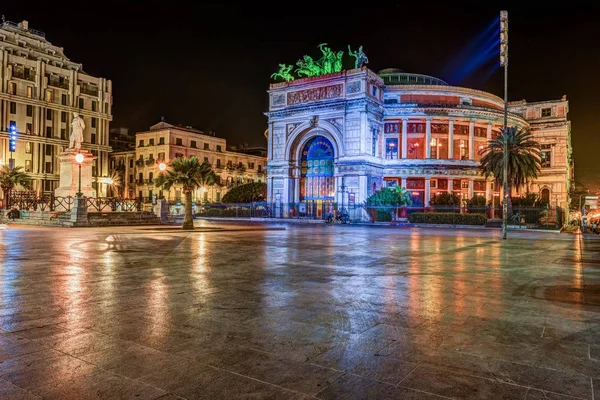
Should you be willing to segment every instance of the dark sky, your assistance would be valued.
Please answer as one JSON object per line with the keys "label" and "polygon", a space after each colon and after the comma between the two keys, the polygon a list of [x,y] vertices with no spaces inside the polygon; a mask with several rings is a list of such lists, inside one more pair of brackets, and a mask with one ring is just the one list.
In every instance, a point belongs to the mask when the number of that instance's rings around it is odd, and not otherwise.
{"label": "dark sky", "polygon": [[509,99],[534,101],[556,99],[565,94],[570,101],[576,179],[594,191],[600,189],[600,173],[597,132],[600,121],[600,30],[596,11],[575,2],[563,2],[558,9],[549,2],[464,2],[450,1],[437,5],[433,2],[361,2],[359,6],[349,6],[351,2],[284,2],[274,3],[245,2],[243,6],[225,2],[185,5],[181,2],[89,2],[92,7],[81,1],[70,4],[7,2],[0,7],[0,13],[13,22],[28,19],[32,28],[42,30],[53,44],[64,47],[69,59],[83,64],[85,72],[113,80],[114,126],[128,127],[133,131],[146,129],[163,116],[168,122],[193,126],[226,138],[230,144],[266,145],[263,132],[266,128],[267,88],[279,63],[293,63],[304,54],[319,57],[317,44],[325,42],[335,51],[363,45],[370,62],[368,66],[375,71],[391,67],[436,76],[455,84],[488,91],[502,96],[502,72],[497,66],[496,54],[491,54],[487,63],[481,63],[487,45],[477,40],[503,9],[508,9],[510,42]]}

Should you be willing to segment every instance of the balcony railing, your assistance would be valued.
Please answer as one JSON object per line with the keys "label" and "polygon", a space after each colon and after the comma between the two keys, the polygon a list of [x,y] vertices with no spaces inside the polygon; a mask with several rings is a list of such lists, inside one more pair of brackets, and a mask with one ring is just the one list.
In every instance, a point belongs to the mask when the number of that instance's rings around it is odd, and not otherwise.
{"label": "balcony railing", "polygon": [[80,93],[93,96],[98,96],[99,91],[98,88],[91,87],[87,86],[82,86],[80,90]]}
{"label": "balcony railing", "polygon": [[136,166],[144,166],[144,161],[143,159],[140,159],[136,160]]}
{"label": "balcony railing", "polygon": [[24,70],[13,70],[12,75],[13,79],[14,78],[22,79],[34,82],[35,80],[35,73],[28,70],[22,71]]}
{"label": "balcony railing", "polygon": [[67,81],[68,82],[62,81],[64,82],[48,80],[48,86],[50,86],[65,89],[69,89],[69,82]]}

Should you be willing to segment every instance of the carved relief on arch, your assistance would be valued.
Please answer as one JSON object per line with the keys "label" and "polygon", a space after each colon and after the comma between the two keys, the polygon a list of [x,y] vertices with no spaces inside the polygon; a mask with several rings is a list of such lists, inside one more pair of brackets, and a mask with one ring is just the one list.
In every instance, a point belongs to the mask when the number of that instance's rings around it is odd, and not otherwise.
{"label": "carved relief on arch", "polygon": [[290,139],[289,138],[293,133],[296,128],[301,124],[298,123],[288,123],[286,127],[286,139]]}
{"label": "carved relief on arch", "polygon": [[334,126],[334,127],[338,129],[341,134],[342,130],[342,125],[343,119],[341,118],[333,118],[331,119],[330,119],[325,120]]}

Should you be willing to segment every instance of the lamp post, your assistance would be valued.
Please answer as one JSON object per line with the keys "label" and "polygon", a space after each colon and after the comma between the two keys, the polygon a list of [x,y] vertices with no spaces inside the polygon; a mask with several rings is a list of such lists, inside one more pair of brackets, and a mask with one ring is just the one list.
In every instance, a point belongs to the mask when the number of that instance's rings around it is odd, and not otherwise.
{"label": "lamp post", "polygon": [[508,12],[504,10],[500,12],[500,65],[504,67],[504,139],[503,162],[503,205],[502,238],[507,239],[508,199],[508,154],[507,131],[507,116],[508,108],[507,89],[508,67]]}
{"label": "lamp post", "polygon": [[81,188],[81,167],[83,160],[84,162],[84,158],[83,154],[79,153],[75,157],[76,162],[79,164],[78,169],[78,191],[76,195],[79,199],[82,195]]}
{"label": "lamp post", "polygon": [[[584,211],[584,204],[582,207],[582,196],[584,196],[584,194],[580,194],[579,199],[579,210],[581,214],[580,223],[580,227],[583,234],[584,230],[584,225],[583,221]],[[589,190],[585,190],[588,192],[585,195],[589,194]]]}

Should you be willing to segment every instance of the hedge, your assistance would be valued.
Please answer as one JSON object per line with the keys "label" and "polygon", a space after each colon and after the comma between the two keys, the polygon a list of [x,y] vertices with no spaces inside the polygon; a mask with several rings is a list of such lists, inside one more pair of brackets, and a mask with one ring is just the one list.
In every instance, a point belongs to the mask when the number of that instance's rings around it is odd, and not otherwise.
{"label": "hedge", "polygon": [[413,223],[445,224],[468,225],[485,225],[487,219],[485,214],[471,214],[449,213],[440,213],[434,212],[432,213],[412,213],[407,215],[408,222]]}

